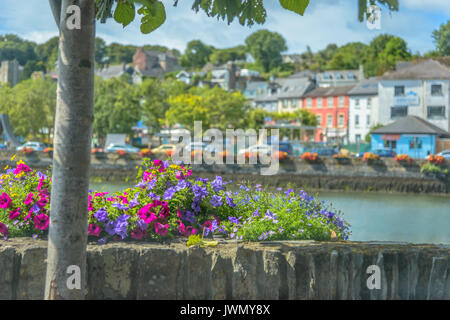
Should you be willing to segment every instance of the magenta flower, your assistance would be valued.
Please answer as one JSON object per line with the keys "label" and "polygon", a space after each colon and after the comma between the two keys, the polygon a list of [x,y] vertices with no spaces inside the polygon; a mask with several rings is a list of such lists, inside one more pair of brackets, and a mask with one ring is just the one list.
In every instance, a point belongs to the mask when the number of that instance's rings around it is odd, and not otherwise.
{"label": "magenta flower", "polygon": [[44,179],[44,176],[40,176],[42,177],[40,178],[39,183],[36,189],[34,190],[40,191],[42,187]]}
{"label": "magenta flower", "polygon": [[40,199],[37,203],[37,204],[40,208],[44,208],[49,202],[49,200],[48,196],[42,195],[41,195]]}
{"label": "magenta flower", "polygon": [[90,224],[88,228],[88,234],[90,235],[99,237],[100,234],[102,230],[102,228],[95,224]]}
{"label": "magenta flower", "polygon": [[8,230],[6,226],[6,225],[1,222],[0,223],[0,234],[4,236],[2,237],[7,237],[8,235]]}
{"label": "magenta flower", "polygon": [[161,235],[162,236],[166,236],[168,232],[169,225],[167,224],[164,225],[160,223],[156,223],[155,228],[156,233]]}
{"label": "magenta flower", "polygon": [[33,202],[33,198],[34,194],[30,192],[27,196],[27,197],[24,202],[24,204],[29,205]]}
{"label": "magenta flower", "polygon": [[45,214],[35,215],[34,220],[35,228],[41,230],[48,230],[49,222],[49,216]]}
{"label": "magenta flower", "polygon": [[7,193],[3,192],[0,196],[0,208],[6,209],[10,207],[11,203],[11,199]]}
{"label": "magenta flower", "polygon": [[27,173],[31,171],[31,169],[26,165],[22,163],[18,164],[14,171],[14,174],[17,175],[22,172],[23,172]]}
{"label": "magenta flower", "polygon": [[14,220],[15,219],[21,214],[20,210],[22,209],[20,207],[18,208],[17,209],[10,212],[9,216],[8,216],[10,220]]}

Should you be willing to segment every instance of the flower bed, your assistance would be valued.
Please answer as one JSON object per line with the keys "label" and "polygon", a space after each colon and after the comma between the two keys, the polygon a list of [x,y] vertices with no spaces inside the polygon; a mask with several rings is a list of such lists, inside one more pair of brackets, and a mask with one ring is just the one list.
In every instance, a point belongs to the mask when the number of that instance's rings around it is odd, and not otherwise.
{"label": "flower bed", "polygon": [[[189,168],[159,160],[151,161],[147,159],[139,170],[136,186],[111,194],[90,190],[88,210],[89,211],[88,232],[90,236],[98,239],[100,243],[130,239],[141,240],[158,240],[192,236],[190,242],[195,243],[205,237],[214,235],[230,239],[255,241],[268,240],[346,240],[350,234],[349,227],[338,213],[333,211],[324,203],[306,194],[303,190],[297,191],[290,189],[282,193],[270,193],[259,185],[252,187],[245,185],[233,188],[231,181],[225,181],[219,176],[212,180],[191,177],[192,172]],[[40,235],[48,231],[49,197],[52,180],[40,172],[33,171],[22,163],[2,176],[1,185],[3,190],[0,199],[0,233],[4,236]]]}
{"label": "flower bed", "polygon": [[147,148],[144,148],[146,149],[142,149],[139,153],[139,156],[142,157],[151,157],[153,154],[151,150]]}
{"label": "flower bed", "polygon": [[443,164],[445,162],[445,158],[443,156],[433,155],[429,155],[427,159],[427,162],[430,163],[437,165]]}
{"label": "flower bed", "polygon": [[365,152],[363,156],[363,161],[369,163],[369,164],[377,162],[380,158],[379,155],[375,154],[371,152]]}
{"label": "flower bed", "polygon": [[401,155],[396,155],[394,159],[397,162],[403,164],[409,164],[413,163],[413,160],[409,155],[405,154],[399,154]]}
{"label": "flower bed", "polygon": [[306,152],[302,154],[301,158],[306,161],[310,163],[315,163],[319,161],[319,157],[317,153],[307,152]]}

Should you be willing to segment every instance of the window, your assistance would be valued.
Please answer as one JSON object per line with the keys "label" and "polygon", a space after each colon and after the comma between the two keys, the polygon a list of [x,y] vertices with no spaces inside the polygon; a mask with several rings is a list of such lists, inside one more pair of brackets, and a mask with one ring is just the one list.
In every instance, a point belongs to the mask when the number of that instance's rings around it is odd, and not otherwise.
{"label": "window", "polygon": [[292,108],[296,108],[297,106],[297,99],[292,99],[291,102],[291,106]]}
{"label": "window", "polygon": [[312,104],[312,102],[311,98],[307,98],[306,100],[307,106],[307,108],[311,108]]}
{"label": "window", "polygon": [[359,108],[360,104],[360,100],[361,99],[357,98],[355,100],[355,107],[358,108]]}
{"label": "window", "polygon": [[367,108],[371,108],[372,104],[372,98],[370,97],[368,97],[367,102]]}
{"label": "window", "polygon": [[356,127],[360,126],[359,125],[359,115],[355,115],[355,122],[354,122]]}
{"label": "window", "polygon": [[342,97],[339,97],[339,106],[342,106],[340,107],[344,106],[344,97],[340,96]]}
{"label": "window", "polygon": [[370,126],[370,115],[367,115],[366,118],[366,125],[369,126]]}
{"label": "window", "polygon": [[329,97],[327,103],[328,107],[332,107],[333,105],[333,98],[331,97]]}
{"label": "window", "polygon": [[404,96],[405,94],[405,87],[403,86],[395,86],[395,96]]}
{"label": "window", "polygon": [[287,99],[283,99],[282,102],[282,104],[283,108],[287,108],[288,106],[288,100]]}
{"label": "window", "polygon": [[395,107],[391,107],[391,119],[393,119],[407,116],[408,114],[408,107],[406,106],[399,106]]}
{"label": "window", "polygon": [[440,84],[436,84],[438,85],[431,85],[431,95],[434,96],[441,96],[443,95],[442,90],[442,85]]}
{"label": "window", "polygon": [[322,126],[322,119],[321,115],[317,115],[317,123],[319,127]]}
{"label": "window", "polygon": [[393,140],[385,140],[384,143],[384,147],[387,148],[394,150],[395,150],[397,145],[397,141]]}
{"label": "window", "polygon": [[430,119],[445,119],[445,107],[443,106],[428,106],[427,109],[427,118]]}
{"label": "window", "polygon": [[339,114],[338,119],[338,125],[339,127],[343,127],[344,125],[344,116],[343,114]]}
{"label": "window", "polygon": [[416,137],[414,140],[410,140],[409,143],[410,150],[411,149],[421,149],[422,147],[422,141],[420,140]]}
{"label": "window", "polygon": [[332,115],[328,115],[327,118],[327,127],[331,128],[332,126]]}
{"label": "window", "polygon": [[323,102],[322,99],[323,98],[317,98],[317,105],[318,107],[322,107]]}

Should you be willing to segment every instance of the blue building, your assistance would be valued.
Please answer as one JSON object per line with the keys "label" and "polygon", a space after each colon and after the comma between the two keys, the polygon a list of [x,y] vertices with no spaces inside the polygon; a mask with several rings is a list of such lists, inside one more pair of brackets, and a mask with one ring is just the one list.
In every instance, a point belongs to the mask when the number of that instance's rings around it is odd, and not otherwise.
{"label": "blue building", "polygon": [[423,119],[416,116],[407,116],[395,122],[381,128],[374,130],[371,134],[371,150],[386,148],[392,149],[394,151],[398,154],[407,154],[413,158],[424,158],[429,154],[437,154],[437,146],[440,141],[441,140],[450,138],[450,133]]}

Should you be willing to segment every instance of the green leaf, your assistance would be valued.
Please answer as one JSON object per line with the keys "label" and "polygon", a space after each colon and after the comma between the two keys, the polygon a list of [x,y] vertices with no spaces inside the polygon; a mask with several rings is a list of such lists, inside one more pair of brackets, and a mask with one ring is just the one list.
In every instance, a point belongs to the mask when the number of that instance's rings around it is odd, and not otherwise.
{"label": "green leaf", "polygon": [[279,0],[282,7],[288,10],[292,11],[301,15],[303,15],[305,11],[309,4],[309,0]]}
{"label": "green leaf", "polygon": [[134,20],[135,16],[135,8],[133,3],[125,2],[119,2],[114,13],[114,17],[115,21],[123,25],[123,27],[127,26],[129,24]]}
{"label": "green leaf", "polygon": [[166,14],[164,5],[161,1],[157,1],[150,6],[146,6],[139,9],[138,13],[143,15],[141,22],[141,29],[140,27],[142,33],[146,34],[150,33],[158,28],[165,22],[166,18]]}

